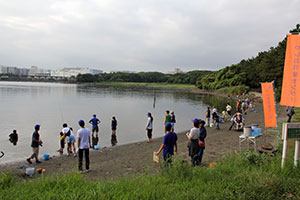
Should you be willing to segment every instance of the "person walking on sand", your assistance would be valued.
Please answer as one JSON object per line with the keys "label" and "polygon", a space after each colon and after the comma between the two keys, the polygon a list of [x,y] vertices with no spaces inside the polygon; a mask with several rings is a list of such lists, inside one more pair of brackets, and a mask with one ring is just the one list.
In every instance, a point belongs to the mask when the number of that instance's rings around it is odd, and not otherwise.
{"label": "person walking on sand", "polygon": [[[99,135],[98,137],[99,130],[99,126],[98,126],[101,122],[96,116],[96,114],[94,114],[92,119],[88,122],[91,124],[92,124],[92,145],[93,147],[98,144],[99,140]],[[94,136],[94,132],[96,132],[96,137]]]}
{"label": "person walking on sand", "polygon": [[[170,113],[168,109],[166,112],[166,114],[164,120],[164,125],[166,125],[166,123],[171,122],[171,115],[168,113]],[[165,132],[166,134],[166,130],[165,128]]]}
{"label": "person walking on sand", "polygon": [[38,158],[39,152],[39,146],[42,146],[43,142],[40,140],[40,136],[39,132],[40,128],[40,125],[36,124],[34,128],[36,130],[33,132],[32,139],[32,144],[31,142],[32,152],[33,152],[31,156],[25,160],[30,164],[32,164],[32,163],[31,159],[35,158],[36,163],[41,163],[41,160],[40,162]]}
{"label": "person walking on sand", "polygon": [[171,131],[174,132],[175,127],[176,119],[174,112],[175,111],[171,111],[171,123],[172,127]]}
{"label": "person walking on sand", "polygon": [[170,166],[172,162],[172,157],[174,154],[174,150],[177,154],[177,137],[176,133],[171,131],[172,126],[170,122],[167,122],[165,126],[166,131],[167,131],[163,138],[163,142],[161,146],[157,152],[155,152],[155,155],[159,155],[162,150],[163,150],[164,164],[165,167]]}
{"label": "person walking on sand", "polygon": [[209,126],[210,122],[210,115],[211,111],[210,113],[210,107],[207,107],[207,109],[205,113],[206,117],[206,126]]}
{"label": "person walking on sand", "polygon": [[147,114],[148,119],[147,120],[146,131],[147,129],[148,142],[147,140],[148,144],[150,142],[152,142],[152,138],[153,122],[153,118],[151,113],[149,111]]}
{"label": "person walking on sand", "polygon": [[81,174],[83,171],[82,167],[83,161],[83,152],[85,155],[86,168],[86,172],[90,171],[89,167],[90,163],[89,154],[89,148],[94,148],[91,146],[90,139],[91,131],[87,128],[85,128],[85,122],[82,120],[81,119],[78,123],[81,128],[79,129],[77,133],[78,147],[79,150],[78,151],[79,163],[78,168]]}
{"label": "person walking on sand", "polygon": [[113,115],[111,123],[112,134],[111,137],[111,142],[112,146],[116,145],[118,143],[117,140],[116,134],[117,126],[117,121],[115,117]]}

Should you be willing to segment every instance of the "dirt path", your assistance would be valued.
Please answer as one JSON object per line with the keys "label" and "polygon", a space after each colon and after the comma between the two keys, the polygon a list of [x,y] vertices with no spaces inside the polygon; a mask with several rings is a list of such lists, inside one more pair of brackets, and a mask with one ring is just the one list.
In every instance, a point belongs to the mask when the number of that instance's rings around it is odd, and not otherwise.
{"label": "dirt path", "polygon": [[[153,173],[159,169],[159,165],[152,162],[152,158],[153,152],[158,150],[162,142],[162,138],[157,138],[151,143],[142,142],[113,147],[99,150],[98,151],[92,150],[90,156],[91,164],[90,168],[91,172],[84,175],[89,179],[113,179],[137,174],[143,172]],[[215,130],[215,128],[207,128],[208,135],[206,141],[206,147],[203,158],[203,164],[208,166],[209,162],[215,161],[223,155],[230,152],[239,151],[239,143],[238,137],[242,132],[230,131],[228,129],[232,122],[227,122],[224,124],[220,124],[221,130]],[[38,168],[42,168],[46,169],[46,175],[59,175],[76,172],[77,173],[78,158],[65,156],[58,156],[40,164],[35,164],[29,165]],[[262,104],[257,104],[257,113],[253,112],[249,112],[245,117],[245,121],[247,125],[256,124],[265,132],[262,108]],[[185,133],[178,133],[178,154],[181,159],[189,160],[187,148],[187,141]],[[23,177],[25,170],[19,168],[27,162],[19,162],[4,165],[0,165],[0,171],[12,170],[12,174]],[[277,141],[273,134],[266,134],[258,139],[258,145],[265,141],[273,143]],[[281,121],[285,120],[285,112],[283,107],[279,107],[278,114],[280,116],[279,120]],[[244,150],[246,146],[244,143],[243,148]],[[39,177],[39,175],[35,175],[34,177]]]}

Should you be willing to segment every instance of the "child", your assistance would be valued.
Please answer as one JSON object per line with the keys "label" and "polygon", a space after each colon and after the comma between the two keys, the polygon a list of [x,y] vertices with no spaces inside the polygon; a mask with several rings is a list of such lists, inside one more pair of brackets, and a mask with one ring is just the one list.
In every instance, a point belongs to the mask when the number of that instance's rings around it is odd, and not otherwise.
{"label": "child", "polygon": [[[174,154],[174,149],[177,154],[177,136],[175,132],[171,132],[172,125],[169,121],[165,126],[166,132],[165,136],[163,138],[163,143],[160,148],[156,153],[155,151],[155,155],[159,155],[162,150],[163,150],[163,155],[165,163],[165,167],[166,167],[172,163],[172,157]],[[174,148],[175,146],[175,150]]]}
{"label": "child", "polygon": [[111,127],[112,131],[111,142],[112,146],[116,145],[118,143],[117,140],[116,133],[117,125],[117,121],[115,117],[112,117]]}
{"label": "child", "polygon": [[12,132],[9,136],[9,140],[12,144],[13,142],[13,145],[17,145],[18,139],[18,135],[16,130],[13,130],[13,134]]}
{"label": "child", "polygon": [[61,156],[63,153],[63,152],[65,145],[65,134],[62,132],[60,132],[60,149],[58,151],[60,154]]}
{"label": "child", "polygon": [[212,115],[212,119],[213,119],[216,125],[216,130],[219,130],[220,129],[219,124],[219,117],[217,113],[215,111]]}

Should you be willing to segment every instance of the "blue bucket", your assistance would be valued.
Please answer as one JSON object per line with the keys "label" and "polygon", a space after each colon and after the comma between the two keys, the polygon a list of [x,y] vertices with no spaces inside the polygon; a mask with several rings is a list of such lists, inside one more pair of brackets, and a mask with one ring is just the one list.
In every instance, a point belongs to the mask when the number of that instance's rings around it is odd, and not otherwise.
{"label": "blue bucket", "polygon": [[43,160],[49,160],[50,156],[49,154],[43,154]]}
{"label": "blue bucket", "polygon": [[94,145],[94,149],[97,150],[99,150],[99,146],[98,145]]}

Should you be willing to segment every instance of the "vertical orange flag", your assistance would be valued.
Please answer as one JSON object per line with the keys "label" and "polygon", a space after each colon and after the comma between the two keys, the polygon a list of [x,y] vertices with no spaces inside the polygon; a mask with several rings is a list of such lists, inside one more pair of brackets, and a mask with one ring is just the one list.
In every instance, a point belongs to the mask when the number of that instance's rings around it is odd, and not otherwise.
{"label": "vertical orange flag", "polygon": [[288,35],[285,59],[284,70],[282,87],[281,100],[280,104],[282,105],[300,107],[300,35]]}
{"label": "vertical orange flag", "polygon": [[273,83],[262,83],[262,89],[263,105],[264,111],[265,127],[277,127],[276,113],[275,104],[274,94]]}

